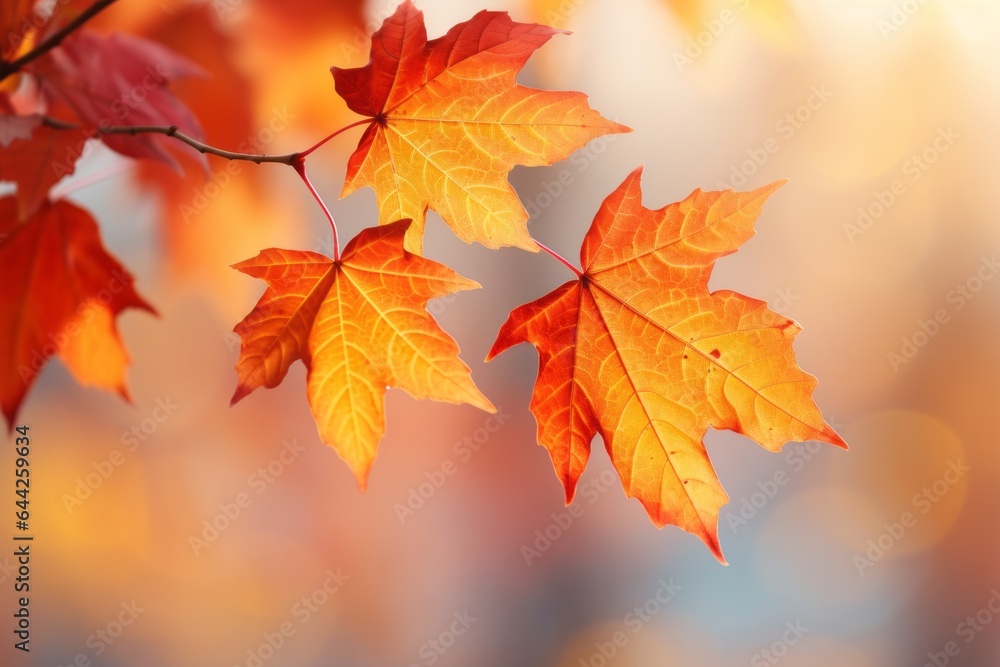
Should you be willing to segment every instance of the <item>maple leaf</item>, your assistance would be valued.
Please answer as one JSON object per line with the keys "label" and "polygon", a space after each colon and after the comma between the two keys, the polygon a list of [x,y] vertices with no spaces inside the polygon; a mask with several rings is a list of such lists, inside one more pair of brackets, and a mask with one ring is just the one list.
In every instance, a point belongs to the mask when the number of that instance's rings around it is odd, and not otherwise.
{"label": "maple leaf", "polygon": [[458,346],[436,323],[425,307],[429,299],[480,286],[444,266],[406,251],[402,245],[410,220],[401,220],[386,226],[364,230],[348,244],[339,262],[316,252],[266,249],[255,258],[238,263],[232,268],[265,281],[269,286],[251,313],[234,328],[243,341],[237,365],[238,385],[231,403],[236,403],[259,386],[277,387],[294,361],[301,358],[308,370],[307,391],[309,403],[321,437],[350,467],[363,491],[384,429],[384,395],[388,386],[402,388],[415,397],[470,404],[490,412],[496,409],[475,387],[468,367],[458,358]]}
{"label": "maple leaf", "polygon": [[9,181],[17,184],[17,196],[19,207],[19,219],[24,220],[31,216],[46,199],[50,188],[64,177],[73,173],[77,161],[82,154],[87,137],[78,133],[54,129],[41,124],[41,117],[37,115],[17,116],[0,114],[0,145],[4,146],[0,154],[0,182]]}
{"label": "maple leaf", "polygon": [[332,68],[337,91],[354,112],[373,118],[349,161],[342,197],[368,185],[375,190],[382,224],[405,217],[414,221],[406,241],[408,249],[420,253],[427,207],[436,211],[464,242],[477,241],[488,247],[515,246],[531,251],[537,250],[527,231],[527,213],[506,179],[514,165],[540,166],[563,159],[595,137],[630,130],[597,114],[582,93],[541,91],[517,85],[516,76],[533,52],[561,31],[538,25],[513,22],[506,13],[484,11],[450,29],[444,37],[428,41],[422,13],[406,0],[372,37],[371,60],[365,67],[349,69]]}
{"label": "maple leaf", "polygon": [[[202,70],[172,51],[153,42],[125,34],[102,35],[85,29],[72,34],[59,46],[27,66],[25,70],[38,77],[43,95],[66,103],[92,131],[111,126],[176,126],[181,132],[202,140],[203,134],[197,119],[169,88],[169,82],[178,78],[203,75]],[[159,159],[174,167],[175,161],[159,143],[164,137],[147,134],[132,135],[107,134],[98,136],[112,149],[129,157]],[[205,165],[203,155],[199,160]]]}
{"label": "maple leaf", "polygon": [[580,277],[539,299],[515,309],[501,329],[487,359],[520,342],[531,342],[539,352],[539,371],[530,405],[538,423],[538,442],[547,448],[570,503],[589,458],[591,440],[599,432],[628,495],[639,499],[658,528],[673,523],[701,538],[723,563],[717,528],[719,508],[728,501],[701,440],[709,426],[743,433],[770,451],[778,451],[788,441],[818,440],[847,448],[842,439],[824,422],[810,395],[817,381],[796,366],[791,341],[801,329],[795,322],[769,310],[765,303],[727,290],[708,292],[708,282],[716,260],[733,252],[750,237],[764,201],[781,182],[750,192],[695,192],[683,201],[654,211],[642,206],[639,167],[604,202],[582,244]]}
{"label": "maple leaf", "polygon": [[117,332],[115,319],[121,311],[131,307],[155,312],[134,290],[133,281],[119,262],[106,251],[101,243],[97,226],[90,214],[69,202],[45,202],[28,221],[19,224],[15,197],[0,198],[0,281],[0,319],[7,324],[0,330],[0,350],[4,371],[0,376],[0,407],[11,426],[25,395],[49,358],[57,353],[80,383],[114,391],[128,398],[124,374],[128,358]]}

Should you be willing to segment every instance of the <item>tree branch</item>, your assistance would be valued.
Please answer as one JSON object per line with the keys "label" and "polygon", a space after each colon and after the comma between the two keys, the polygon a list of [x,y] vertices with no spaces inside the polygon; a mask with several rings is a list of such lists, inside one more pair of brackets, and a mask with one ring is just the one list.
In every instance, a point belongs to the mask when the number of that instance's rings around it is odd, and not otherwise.
{"label": "tree branch", "polygon": [[10,62],[0,62],[0,81],[21,69],[26,65],[57,47],[66,37],[77,30],[93,17],[117,1],[118,0],[96,0],[94,3],[76,17],[20,58]]}
{"label": "tree branch", "polygon": [[[208,145],[183,133],[175,126],[100,126],[92,130],[94,136],[105,134],[127,134],[133,136],[139,134],[159,134],[176,139],[188,145],[203,154],[210,154],[230,160],[249,161],[257,164],[266,163],[279,163],[294,166],[298,153],[292,153],[280,155],[255,154],[234,152],[225,150]],[[61,130],[67,130],[80,129],[86,131],[91,131],[81,126],[49,117],[45,117],[42,122],[47,126]]]}
{"label": "tree branch", "polygon": [[46,126],[59,130],[81,130],[95,138],[100,135],[119,134],[135,135],[140,134],[159,134],[179,140],[203,154],[210,154],[230,160],[248,161],[256,164],[267,163],[285,164],[293,167],[313,197],[322,209],[333,230],[334,261],[339,261],[339,243],[337,226],[331,212],[309,179],[305,167],[305,160],[308,155],[344,131],[371,122],[367,119],[356,122],[338,130],[304,151],[280,155],[238,153],[217,148],[204,143],[178,130],[177,126],[100,126],[92,129],[73,123],[50,117],[42,117],[42,123]]}
{"label": "tree branch", "polygon": [[[57,130],[81,130],[93,138],[103,135],[118,134],[159,134],[179,140],[203,154],[209,154],[227,159],[252,162],[256,164],[267,163],[277,163],[292,166],[323,211],[332,228],[334,261],[339,261],[339,243],[337,226],[332,214],[306,173],[305,162],[307,156],[344,131],[360,125],[370,123],[370,119],[364,119],[339,129],[304,151],[280,155],[238,153],[217,148],[204,143],[182,132],[175,126],[112,126],[100,125],[96,128],[87,128],[78,124],[46,116],[41,119],[44,125]],[[568,262],[562,260],[568,266],[572,267]]]}

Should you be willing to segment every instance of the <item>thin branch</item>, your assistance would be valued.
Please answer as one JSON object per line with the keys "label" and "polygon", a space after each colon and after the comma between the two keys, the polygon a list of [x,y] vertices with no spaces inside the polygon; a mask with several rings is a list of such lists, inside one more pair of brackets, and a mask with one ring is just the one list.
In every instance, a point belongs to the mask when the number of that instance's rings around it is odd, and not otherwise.
{"label": "thin branch", "polygon": [[[295,161],[299,154],[293,153],[278,155],[256,154],[234,152],[221,149],[208,145],[183,133],[175,126],[101,126],[92,130],[95,135],[102,134],[126,134],[130,135],[145,134],[159,134],[176,139],[188,145],[203,154],[210,154],[230,160],[250,161],[257,164],[266,163],[278,163],[293,166]],[[42,120],[44,124],[55,129],[67,130],[80,129],[91,131],[76,124],[47,117]]]}
{"label": "thin branch", "polygon": [[338,233],[336,223],[332,214],[322,198],[311,182],[307,174],[305,164],[304,158],[300,157],[294,161],[292,165],[316,201],[322,209],[331,226],[333,235],[333,258],[335,262],[340,260],[340,253]]}
{"label": "thin branch", "polygon": [[534,243],[542,250],[547,253],[568,268],[579,278],[583,278],[583,273],[566,259],[556,252],[540,242],[533,239]]}
{"label": "thin branch", "polygon": [[331,212],[311,182],[306,172],[305,162],[306,156],[345,130],[371,121],[367,120],[359,121],[338,130],[305,151],[280,155],[251,154],[228,151],[211,146],[189,136],[178,130],[177,126],[100,126],[94,129],[86,128],[77,124],[50,117],[44,117],[42,123],[49,127],[60,130],[82,130],[93,135],[122,134],[134,135],[141,134],[159,134],[176,139],[201,152],[231,160],[249,161],[257,164],[266,163],[277,163],[292,166],[299,175],[313,197],[321,207],[332,228],[333,234],[334,260],[339,261],[340,252],[337,226]]}
{"label": "thin branch", "polygon": [[314,145],[300,153],[301,158],[304,159],[313,152],[340,134],[345,131],[364,124],[370,124],[373,120],[366,118],[346,126],[332,133]]}
{"label": "thin branch", "polygon": [[24,66],[59,46],[66,37],[77,30],[93,17],[117,1],[118,0],[96,0],[93,4],[60,29],[18,59],[10,62],[0,62],[0,81],[23,68]]}

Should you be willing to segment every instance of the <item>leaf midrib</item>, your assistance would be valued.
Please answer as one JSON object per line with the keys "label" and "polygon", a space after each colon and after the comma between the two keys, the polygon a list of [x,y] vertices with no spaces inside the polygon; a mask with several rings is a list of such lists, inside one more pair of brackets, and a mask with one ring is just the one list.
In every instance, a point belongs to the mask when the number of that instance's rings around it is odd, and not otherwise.
{"label": "leaf midrib", "polygon": [[[708,362],[721,370],[731,377],[735,378],[750,390],[754,395],[759,397],[796,422],[814,431],[822,431],[815,426],[805,422],[762,394],[746,380],[735,372],[722,365],[719,360],[704,352],[659,323],[655,321],[626,301],[622,299],[588,275],[590,279],[589,283],[603,292],[610,298],[620,303],[631,311],[637,316],[648,322],[679,343],[687,349],[694,351]],[[774,327],[762,327],[757,329],[741,330],[741,333],[753,331],[761,331],[770,330]],[[708,338],[699,339],[699,341],[708,340],[712,337],[726,334],[716,334]]]}

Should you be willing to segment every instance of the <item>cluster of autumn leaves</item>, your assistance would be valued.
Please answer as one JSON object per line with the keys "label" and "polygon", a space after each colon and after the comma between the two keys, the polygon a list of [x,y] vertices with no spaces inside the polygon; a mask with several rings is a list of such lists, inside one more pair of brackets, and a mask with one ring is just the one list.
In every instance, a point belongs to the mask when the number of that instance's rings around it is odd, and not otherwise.
{"label": "cluster of autumn leaves", "polygon": [[[173,124],[200,137],[197,120],[165,85],[169,79],[198,71],[192,64],[153,43],[125,35],[103,35],[85,28],[70,30],[78,19],[92,13],[97,5],[80,0],[39,3],[29,0],[4,0],[0,14],[0,181],[15,184],[15,194],[0,198],[0,312],[3,323],[0,338],[3,371],[0,375],[0,406],[11,428],[25,395],[48,359],[57,355],[81,384],[126,394],[125,373],[129,360],[117,331],[116,318],[125,308],[153,309],[136,293],[132,278],[102,244],[97,224],[87,210],[51,195],[52,187],[73,171],[100,127],[109,127],[126,118],[135,124]],[[172,160],[149,136],[106,135],[102,138],[110,148],[130,157]]]}
{"label": "cluster of autumn leaves", "polygon": [[[495,409],[475,385],[454,341],[426,311],[427,300],[479,286],[421,254],[426,211],[432,208],[466,242],[539,250],[527,229],[528,215],[506,178],[514,165],[552,165],[600,135],[629,131],[592,110],[582,93],[533,90],[515,82],[528,57],[559,31],[512,21],[505,13],[484,11],[428,42],[422,14],[408,0],[372,35],[371,60],[365,67],[332,70],[337,91],[353,111],[371,120],[349,162],[342,197],[366,186],[376,191],[380,225],[364,230],[331,258],[316,252],[270,249],[233,267],[266,283],[264,295],[235,329],[242,341],[234,403],[259,387],[276,387],[297,359],[308,368],[307,396],[321,436],[346,461],[363,489],[385,428],[384,395],[387,387],[400,387],[414,396]],[[600,433],[628,495],[639,499],[656,525],[675,524],[700,537],[721,560],[717,529],[719,509],[728,500],[702,444],[707,427],[732,429],[777,452],[786,441],[819,440],[844,447],[810,398],[817,381],[796,366],[791,343],[800,328],[756,299],[707,287],[715,261],[733,252],[753,234],[753,223],[778,183],[750,192],[696,192],[681,202],[654,211],[643,207],[638,168],[604,202],[583,242],[576,278],[510,314],[488,357],[524,341],[536,346],[541,363],[530,406],[569,503],[587,464],[594,436]],[[50,201],[47,193],[83,151],[81,137],[97,137],[122,154],[170,160],[148,135],[101,134],[101,123],[112,125],[125,90],[154,83],[128,114],[128,124],[176,126],[198,139],[198,122],[163,84],[193,67],[153,43],[120,35],[100,36],[81,29],[13,75],[26,81],[0,83],[0,180],[16,182],[16,195],[0,199],[2,310],[0,401],[9,424],[45,360],[57,354],[82,383],[122,391],[126,360],[114,319],[125,307],[150,308],[134,291],[131,279],[101,245],[96,224],[87,212],[65,201]],[[79,7],[71,1],[24,37],[37,43],[70,20]],[[20,0],[0,12],[4,33],[30,13],[33,2]],[[3,60],[10,63],[33,45],[4,43]],[[75,133],[46,120],[55,114],[82,128]]]}

